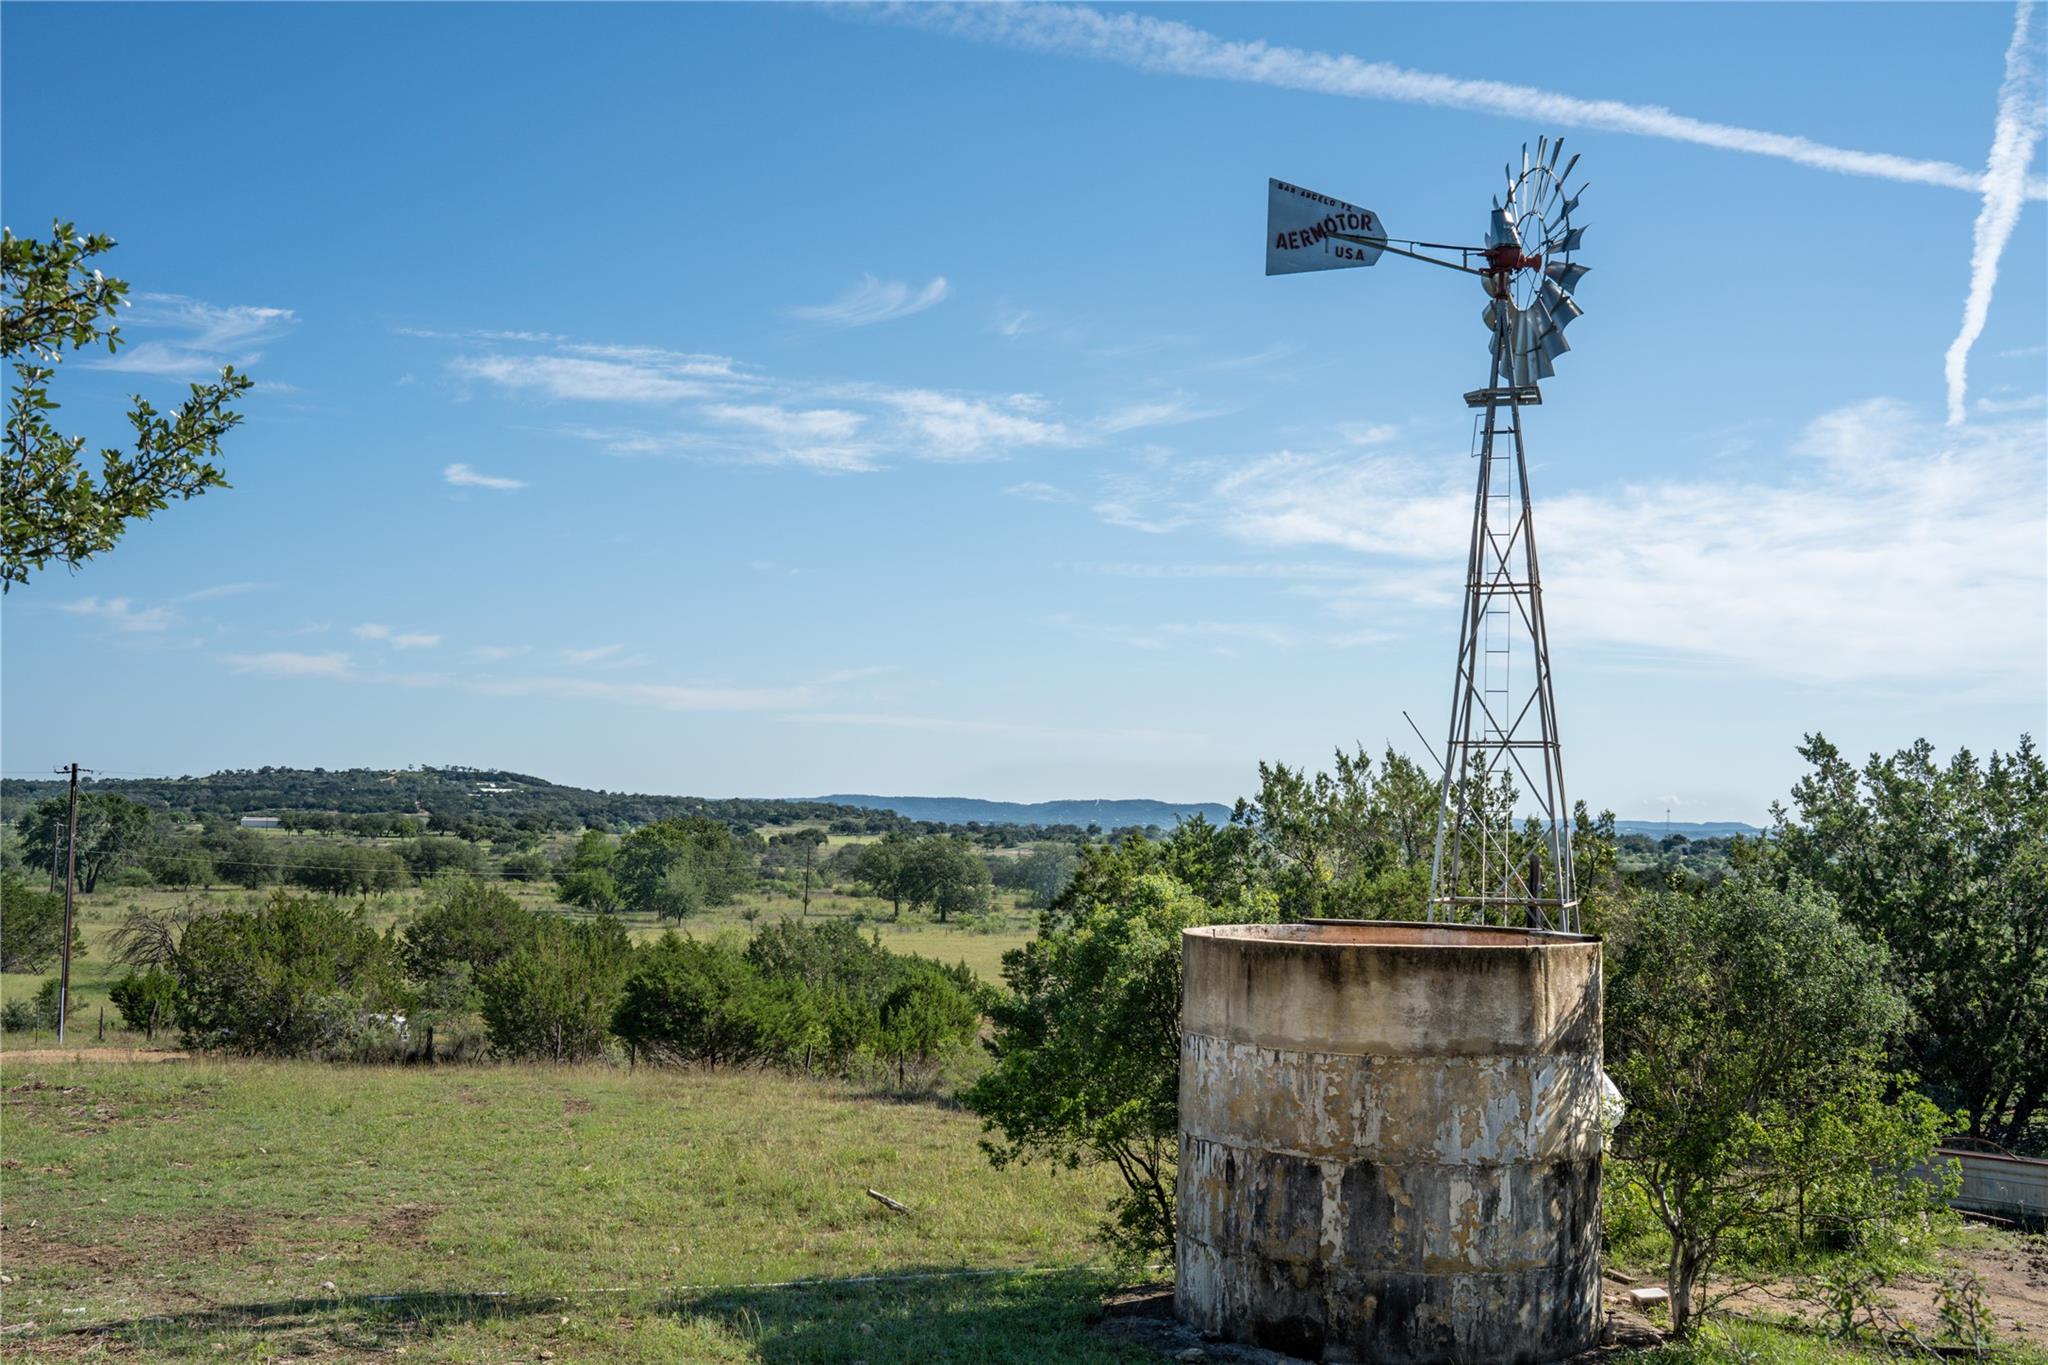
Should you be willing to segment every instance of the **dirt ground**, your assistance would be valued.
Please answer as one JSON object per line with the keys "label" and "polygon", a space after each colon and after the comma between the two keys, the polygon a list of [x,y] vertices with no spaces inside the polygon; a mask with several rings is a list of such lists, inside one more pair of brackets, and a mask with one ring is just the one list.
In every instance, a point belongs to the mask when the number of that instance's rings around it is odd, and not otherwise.
{"label": "dirt ground", "polygon": [[[1955,1249],[1946,1255],[1950,1263],[1977,1276],[1997,1334],[2005,1340],[2048,1345],[2048,1237],[2033,1237]],[[1227,1362],[1231,1365],[1304,1365],[1292,1357],[1259,1348],[1207,1341],[1174,1318],[1172,1285],[1158,1284],[1122,1293],[1104,1304],[1104,1317],[1095,1330],[1102,1336],[1143,1346],[1166,1358],[1184,1361]],[[1607,1318],[1601,1346],[1576,1358],[1568,1365],[1599,1365],[1664,1340],[1657,1324],[1631,1307],[1626,1297],[1630,1286],[1609,1280],[1604,1286]],[[1786,1281],[1746,1291],[1725,1302],[1725,1311],[1772,1318],[1815,1316],[1816,1306],[1798,1282]],[[1939,1327],[1936,1278],[1911,1275],[1886,1286],[1885,1297],[1904,1323],[1931,1333]]]}
{"label": "dirt ground", "polygon": [[[1994,1331],[2003,1338],[2035,1345],[2048,1345],[2048,1236],[2007,1239],[1996,1244],[1955,1248],[1943,1257],[1955,1268],[1975,1274],[1982,1286],[1984,1305],[1992,1320]],[[1900,1277],[1881,1292],[1903,1323],[1928,1333],[1939,1327],[1937,1296],[1941,1281],[1926,1275]],[[1748,1315],[1812,1317],[1817,1309],[1799,1282],[1785,1281],[1745,1291],[1727,1301],[1729,1310]]]}

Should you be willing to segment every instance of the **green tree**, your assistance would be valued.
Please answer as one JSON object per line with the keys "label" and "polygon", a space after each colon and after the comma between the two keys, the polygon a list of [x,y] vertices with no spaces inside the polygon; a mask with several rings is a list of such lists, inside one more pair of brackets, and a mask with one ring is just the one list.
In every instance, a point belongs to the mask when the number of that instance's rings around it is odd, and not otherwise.
{"label": "green tree", "polygon": [[910,851],[913,843],[908,837],[894,832],[860,846],[854,857],[852,868],[854,878],[872,894],[891,901],[894,917],[900,917],[904,900],[913,887]]}
{"label": "green tree", "polygon": [[437,875],[448,873],[474,875],[480,872],[482,864],[481,854],[473,843],[457,837],[428,835],[408,840],[397,851],[414,879],[423,882]]}
{"label": "green tree", "polygon": [[179,993],[176,979],[169,971],[153,967],[145,972],[130,971],[111,987],[109,994],[129,1030],[144,1032],[147,1039],[153,1040],[156,1029],[169,1023],[174,1018]]}
{"label": "green tree", "polygon": [[1377,777],[1363,748],[1351,754],[1336,750],[1333,771],[1313,773],[1281,764],[1260,764],[1258,796],[1239,802],[1232,819],[1255,836],[1249,852],[1261,880],[1272,887],[1290,917],[1423,919],[1439,792],[1419,766],[1388,748]]}
{"label": "green tree", "polygon": [[434,899],[416,915],[403,932],[401,952],[406,971],[431,1004],[445,1008],[478,1006],[474,983],[533,937],[537,918],[502,888],[467,876],[443,884]]}
{"label": "green tree", "polygon": [[176,1019],[188,1047],[293,1057],[345,1052],[355,1044],[369,1015],[398,1009],[403,994],[395,939],[376,934],[360,913],[311,897],[295,897],[279,888],[262,907],[201,917],[185,926],[170,968],[179,985]]}
{"label": "green tree", "polygon": [[568,1063],[602,1056],[632,949],[624,928],[616,919],[571,921],[549,916],[534,916],[531,937],[478,978],[481,1010],[492,1047],[502,1056]]}
{"label": "green tree", "polygon": [[1078,855],[1069,847],[1040,847],[1017,857],[994,857],[989,864],[995,886],[1022,891],[1025,904],[1041,908],[1049,906],[1067,886],[1079,864]]}
{"label": "green tree", "polygon": [[701,816],[659,821],[641,827],[621,841],[611,870],[626,907],[678,919],[703,907],[727,904],[755,880],[751,848],[736,838],[724,823]]}
{"label": "green tree", "polygon": [[306,844],[296,851],[290,866],[289,880],[305,889],[337,897],[395,890],[405,885],[410,878],[404,860],[392,849],[332,840],[323,840]]}
{"label": "green tree", "polygon": [[[46,891],[12,869],[0,874],[0,972],[21,973],[42,971],[60,957],[63,940],[63,896]],[[84,940],[75,922],[72,933],[72,953],[75,958],[85,955]]]}
{"label": "green tree", "polygon": [[[85,791],[78,796],[76,863],[79,890],[89,894],[96,890],[103,875],[141,856],[153,838],[154,823],[149,808],[117,794]],[[69,830],[69,797],[55,796],[35,804],[21,819],[22,859],[30,868],[48,868],[55,856],[60,886],[66,861],[65,844]]]}
{"label": "green tree", "polygon": [[650,1060],[700,1063],[709,1067],[742,1065],[756,1059],[764,1049],[760,1013],[761,975],[742,953],[724,945],[683,938],[672,931],[634,955],[612,1022],[612,1030]]}
{"label": "green tree", "polygon": [[47,242],[0,231],[0,304],[5,304],[0,353],[14,366],[7,411],[5,495],[0,504],[0,592],[24,582],[52,560],[73,567],[112,548],[131,522],[226,483],[220,441],[243,417],[229,406],[249,390],[253,381],[228,367],[214,383],[190,385],[190,394],[173,413],[163,414],[137,394],[127,417],[133,432],[129,449],[102,448],[97,479],[82,459],[86,438],[63,435],[53,423],[50,384],[65,353],[104,344],[110,354],[122,343],[118,326],[108,325],[126,299],[127,282],[104,275],[92,262],[115,246],[112,236],[78,234],[72,223],[59,221]]}
{"label": "green tree", "polygon": [[1932,1152],[1941,1118],[1923,1098],[1909,1094],[1892,1106],[1880,1102],[1885,1044],[1905,1017],[1904,1003],[1887,979],[1885,953],[1842,921],[1830,896],[1798,881],[1783,890],[1757,878],[1737,877],[1701,896],[1665,893],[1646,898],[1620,925],[1611,946],[1606,1005],[1606,1065],[1628,1104],[1612,1148],[1624,1178],[1644,1192],[1670,1238],[1668,1279],[1673,1327],[1687,1333],[1698,1316],[1701,1286],[1730,1244],[1795,1214],[1801,1189],[1822,1185],[1839,1207],[1859,1206],[1866,1216],[1924,1208],[1929,1187],[1907,1173]]}
{"label": "green tree", "polygon": [[974,1001],[952,976],[930,964],[918,963],[908,967],[880,1005],[877,1045],[881,1057],[895,1061],[899,1089],[907,1084],[907,1069],[913,1061],[921,1068],[965,1049],[974,1039],[982,1016]]}
{"label": "green tree", "polygon": [[2028,736],[2010,756],[1993,753],[1982,763],[1964,749],[1942,764],[1925,739],[1883,760],[1873,754],[1860,771],[1822,737],[1814,734],[1798,751],[1812,767],[1792,789],[1796,815],[1779,808],[1772,843],[1745,856],[1772,868],[1777,881],[1802,876],[1835,894],[1847,919],[1888,946],[1891,974],[1912,1009],[1912,1025],[1902,1039],[1902,1061],[1942,1103],[1963,1110],[1970,1133],[2013,1147],[2048,1144],[2032,1132],[2048,1098],[2048,767]]}
{"label": "green tree", "polygon": [[993,889],[987,864],[960,838],[953,836],[929,836],[916,840],[908,850],[904,875],[906,896],[914,911],[929,904],[941,924],[948,923],[952,915],[981,913],[989,908]]}
{"label": "green tree", "polygon": [[1275,920],[1278,908],[1269,894],[1252,894],[1220,908],[1206,903],[1161,867],[1170,854],[1135,834],[1120,845],[1090,847],[1074,882],[1048,917],[1048,927],[1037,939],[1004,955],[1004,977],[1012,992],[992,1007],[991,1067],[964,1093],[965,1104],[985,1121],[985,1148],[997,1166],[1038,1157],[1071,1166],[1113,1164],[1125,1184],[1105,1231],[1122,1251],[1149,1259],[1173,1246],[1180,1042],[1181,930],[1203,924]]}

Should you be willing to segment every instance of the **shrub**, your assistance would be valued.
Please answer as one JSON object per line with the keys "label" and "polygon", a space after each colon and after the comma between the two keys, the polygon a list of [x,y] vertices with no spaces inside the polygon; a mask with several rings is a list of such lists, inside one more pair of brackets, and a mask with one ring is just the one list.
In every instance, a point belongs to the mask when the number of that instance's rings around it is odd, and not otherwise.
{"label": "shrub", "polygon": [[476,1008],[475,982],[533,936],[536,918],[500,887],[467,877],[450,879],[436,887],[436,899],[418,913],[403,933],[401,951],[407,974],[422,989],[431,1005]]}
{"label": "shrub", "polygon": [[129,1030],[144,1032],[152,1041],[158,1027],[169,1023],[174,1018],[178,994],[177,979],[167,971],[154,967],[140,974],[132,970],[110,988],[110,997]]}
{"label": "shrub", "polygon": [[[759,1058],[768,1032],[787,1032],[790,1020],[778,1020],[774,1029],[764,1027],[769,1013],[759,972],[741,953],[725,945],[700,942],[670,933],[636,954],[611,1025],[614,1032],[652,1060],[699,1062],[710,1067],[745,1064]],[[784,995],[783,1010],[792,1002]]]}
{"label": "shrub", "polygon": [[480,1006],[493,1048],[502,1055],[567,1062],[602,1056],[631,950],[625,930],[616,920],[570,921],[548,916],[533,916],[530,936],[478,979]]}
{"label": "shrub", "polygon": [[[63,934],[63,896],[41,889],[17,871],[10,870],[0,875],[0,972],[40,972],[60,957]],[[72,957],[84,956],[83,936],[75,923],[72,936]]]}
{"label": "shrub", "polygon": [[395,938],[380,937],[360,916],[333,904],[277,890],[261,907],[198,918],[184,928],[171,966],[180,988],[174,1015],[188,1046],[249,1054],[328,1055],[349,1048],[368,1015],[396,1010],[402,995]]}
{"label": "shrub", "polygon": [[[24,1032],[56,1029],[60,981],[55,977],[42,982],[35,994],[28,999],[12,1001],[0,1008],[0,1029],[9,1032]],[[82,1007],[74,990],[68,1014],[75,1015]]]}
{"label": "shrub", "polygon": [[963,1050],[974,1039],[981,1015],[976,1005],[956,980],[935,964],[919,961],[906,966],[899,981],[881,1003],[876,1051],[886,1059],[894,1059],[899,1087],[907,1084],[907,1067],[914,1061],[921,1068]]}

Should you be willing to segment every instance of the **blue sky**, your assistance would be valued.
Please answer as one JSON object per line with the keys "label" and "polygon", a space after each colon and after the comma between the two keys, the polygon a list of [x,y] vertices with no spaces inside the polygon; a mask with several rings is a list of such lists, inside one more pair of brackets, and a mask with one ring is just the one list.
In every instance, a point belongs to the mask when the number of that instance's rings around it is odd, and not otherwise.
{"label": "blue sky", "polygon": [[[1583,154],[1587,317],[1528,426],[1570,793],[1628,816],[1758,819],[1800,769],[1793,745],[1816,728],[1857,753],[1911,742],[2005,748],[2048,716],[2048,362],[2038,14],[2016,51],[2011,6],[1214,6],[862,11],[801,7],[9,6],[0,14],[5,222],[27,235],[59,215],[121,238],[113,266],[136,290],[119,365],[71,359],[57,381],[69,429],[112,440],[128,392],[171,401],[190,377],[232,360],[260,381],[228,452],[234,488],[167,511],[80,572],[51,571],[5,598],[4,769],[193,773],[244,765],[484,764],[607,788],[714,794],[905,793],[1232,799],[1264,758],[1312,762],[1353,741],[1420,752],[1400,712],[1437,735],[1447,712],[1472,471],[1462,393],[1487,378],[1480,291],[1467,279],[1387,257],[1373,269],[1267,279],[1260,270],[1268,175],[1374,208],[1397,236],[1477,241],[1504,162],[1544,132]],[[1946,363],[1974,290],[1982,323],[1959,376]]]}

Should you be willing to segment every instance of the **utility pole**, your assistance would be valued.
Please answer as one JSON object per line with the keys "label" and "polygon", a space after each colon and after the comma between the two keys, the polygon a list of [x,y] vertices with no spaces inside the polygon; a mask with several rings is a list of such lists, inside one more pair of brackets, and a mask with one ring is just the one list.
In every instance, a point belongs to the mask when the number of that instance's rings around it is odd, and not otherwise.
{"label": "utility pole", "polygon": [[64,913],[61,950],[60,984],[58,998],[57,1041],[60,1048],[65,1040],[69,977],[71,963],[76,873],[76,838],[79,765],[74,761],[69,767],[69,806],[64,893]]}

